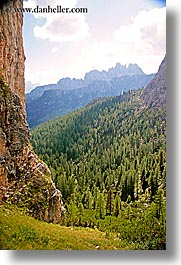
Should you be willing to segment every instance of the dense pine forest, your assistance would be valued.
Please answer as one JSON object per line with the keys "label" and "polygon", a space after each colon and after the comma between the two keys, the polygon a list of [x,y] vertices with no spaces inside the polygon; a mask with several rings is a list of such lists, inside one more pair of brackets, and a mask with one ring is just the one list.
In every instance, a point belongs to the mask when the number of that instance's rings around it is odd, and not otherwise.
{"label": "dense pine forest", "polygon": [[98,99],[81,109],[43,124],[32,131],[32,144],[39,157],[47,163],[52,172],[53,180],[62,193],[64,205],[66,211],[61,221],[63,225],[89,227],[106,232],[106,237],[111,238],[113,232],[122,240],[126,240],[136,245],[135,249],[166,249],[166,111],[164,107],[153,107],[145,105],[141,98],[142,90],[130,91],[118,97],[102,98]]}

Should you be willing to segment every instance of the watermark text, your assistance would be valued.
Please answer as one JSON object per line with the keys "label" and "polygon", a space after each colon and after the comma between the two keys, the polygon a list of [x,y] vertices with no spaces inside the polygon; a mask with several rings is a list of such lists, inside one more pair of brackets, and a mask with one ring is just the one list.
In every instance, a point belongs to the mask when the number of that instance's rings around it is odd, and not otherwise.
{"label": "watermark text", "polygon": [[10,6],[6,6],[4,10],[5,12],[9,13],[13,11],[21,13],[40,13],[74,13],[88,13],[88,8],[84,7],[76,7],[72,8],[66,7],[62,7],[61,5],[55,6],[57,7],[52,7],[48,5],[47,7],[43,7],[37,6],[33,8],[27,7],[13,7],[9,5]]}

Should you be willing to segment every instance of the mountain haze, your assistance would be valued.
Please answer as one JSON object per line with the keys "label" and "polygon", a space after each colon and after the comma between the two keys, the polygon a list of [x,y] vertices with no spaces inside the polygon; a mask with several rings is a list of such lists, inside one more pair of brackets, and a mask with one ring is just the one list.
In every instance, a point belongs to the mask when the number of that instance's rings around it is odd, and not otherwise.
{"label": "mountain haze", "polygon": [[38,86],[31,91],[31,92],[26,94],[26,100],[32,99],[36,99],[42,95],[44,91],[49,90],[55,89],[68,90],[78,89],[79,88],[84,87],[91,83],[92,81],[97,80],[103,80],[110,81],[111,79],[125,75],[144,75],[144,73],[139,66],[135,64],[129,64],[128,68],[126,65],[122,65],[118,62],[115,67],[107,69],[109,70],[107,71],[102,70],[104,71],[93,70],[85,74],[84,79],[80,79],[72,78],[74,79],[68,78],[70,77],[60,79],[57,83],[58,84],[53,84],[42,86]]}
{"label": "mountain haze", "polygon": [[100,97],[120,95],[123,91],[127,91],[130,89],[137,89],[146,86],[151,79],[152,79],[154,75],[148,75],[144,74],[142,70],[135,64],[131,64],[127,67],[117,63],[115,67],[111,68],[107,71],[101,71],[94,70],[90,72],[85,75],[84,79],[75,79],[65,78],[61,79],[55,84],[37,87],[28,94],[26,95],[27,105],[27,118],[30,128],[56,117],[62,115],[79,108],[84,106],[93,100]]}

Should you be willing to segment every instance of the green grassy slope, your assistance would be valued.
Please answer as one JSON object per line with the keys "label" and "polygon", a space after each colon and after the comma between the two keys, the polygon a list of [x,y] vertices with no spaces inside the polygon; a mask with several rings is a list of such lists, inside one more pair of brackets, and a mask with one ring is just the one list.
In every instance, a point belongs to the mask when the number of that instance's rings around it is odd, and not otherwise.
{"label": "green grassy slope", "polygon": [[0,206],[0,249],[17,250],[127,250],[136,249],[136,245],[127,243],[126,241],[121,241],[116,234],[109,235],[109,237],[104,233],[97,230],[88,228],[84,228],[66,227],[58,225],[50,224],[44,222],[38,221],[24,214],[16,209],[10,208],[6,206]]}

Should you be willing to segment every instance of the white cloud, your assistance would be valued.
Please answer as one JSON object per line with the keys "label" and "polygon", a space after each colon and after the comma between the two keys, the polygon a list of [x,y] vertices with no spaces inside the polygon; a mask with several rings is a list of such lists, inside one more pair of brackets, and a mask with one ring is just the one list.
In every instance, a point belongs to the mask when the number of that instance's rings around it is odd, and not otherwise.
{"label": "white cloud", "polygon": [[90,36],[88,26],[85,21],[85,17],[83,15],[69,14],[67,15],[62,15],[56,18],[52,17],[52,18],[47,19],[46,23],[42,26],[35,26],[34,29],[34,33],[35,37],[40,38],[44,40],[47,39],[52,42],[57,42],[61,43],[66,42],[72,42],[82,40]]}
{"label": "white cloud", "polygon": [[55,53],[59,51],[59,48],[57,47],[52,47],[51,52],[51,53]]}
{"label": "white cloud", "polygon": [[[84,13],[33,13],[35,18],[42,18],[47,19],[43,25],[36,25],[33,30],[35,37],[44,40],[48,40],[51,42],[63,43],[64,42],[73,42],[85,39],[90,36],[88,24],[86,22]],[[39,8],[48,7],[48,4],[52,8],[59,6],[71,8],[75,8],[77,4],[77,0],[62,0],[61,2],[57,0],[52,1],[48,0],[44,1],[38,0],[29,0],[28,2],[24,2],[24,7],[28,7],[35,8],[38,4]],[[42,4],[43,1],[43,6]]]}
{"label": "white cloud", "polygon": [[[79,59],[80,68],[84,69],[84,71],[89,71],[93,69],[101,70],[105,70],[107,69],[114,64],[119,60],[117,54],[118,50],[118,46],[114,43],[110,41],[93,41],[95,42],[91,42],[83,48],[82,48],[80,52]],[[78,71],[78,66],[77,64],[76,71]]]}
{"label": "white cloud", "polygon": [[[152,9],[139,11],[136,16],[132,17],[127,24],[118,26],[106,41],[92,37],[88,39],[89,33],[89,29],[86,23],[84,15],[80,15],[66,14],[62,15],[56,14],[37,14],[34,16],[46,18],[43,26],[36,25],[34,31],[37,37],[42,39],[51,41],[53,43],[44,42],[45,46],[48,44],[50,48],[50,53],[47,61],[45,61],[42,53],[38,60],[43,62],[42,67],[39,63],[36,69],[30,61],[28,67],[31,71],[26,70],[26,80],[30,80],[34,83],[46,84],[51,83],[56,83],[60,78],[69,76],[79,78],[83,77],[85,73],[93,69],[106,70],[119,62],[123,64],[136,63],[142,68],[145,73],[149,74],[157,71],[166,51],[166,8],[154,8]],[[61,5],[67,7],[76,7],[78,0],[51,1],[29,0],[27,1],[35,6],[38,4],[42,6],[48,5],[52,6]],[[66,42],[70,42],[67,46]]]}
{"label": "white cloud", "polygon": [[155,8],[150,10],[143,10],[138,13],[136,17],[132,17],[132,23],[125,25],[121,26],[118,30],[115,31],[114,36],[115,38],[120,44],[125,51],[133,53],[139,53],[147,55],[152,54],[152,56],[161,54],[165,50],[166,40],[166,8]]}
{"label": "white cloud", "polygon": [[[136,63],[142,68],[145,73],[149,74],[157,71],[160,64],[166,52],[166,8],[155,8],[153,9],[140,11],[136,16],[131,18],[131,24],[123,25],[114,32],[112,40],[108,41],[95,41],[89,44],[89,46],[81,50],[80,58],[80,62],[82,62],[82,68],[85,69],[100,69],[98,70],[107,69],[117,63],[115,62],[120,62],[123,64]],[[75,70],[78,71],[78,65]]]}

